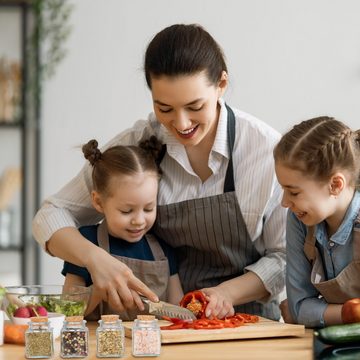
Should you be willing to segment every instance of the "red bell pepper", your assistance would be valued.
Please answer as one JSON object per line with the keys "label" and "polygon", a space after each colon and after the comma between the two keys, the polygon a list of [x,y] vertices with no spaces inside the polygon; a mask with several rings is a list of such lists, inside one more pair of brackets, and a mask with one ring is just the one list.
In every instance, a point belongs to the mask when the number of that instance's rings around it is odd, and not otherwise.
{"label": "red bell pepper", "polygon": [[205,310],[208,303],[208,302],[204,293],[198,290],[194,291],[191,291],[184,295],[180,302],[180,306],[181,306],[188,309],[193,312],[195,316],[199,319],[205,317]]}

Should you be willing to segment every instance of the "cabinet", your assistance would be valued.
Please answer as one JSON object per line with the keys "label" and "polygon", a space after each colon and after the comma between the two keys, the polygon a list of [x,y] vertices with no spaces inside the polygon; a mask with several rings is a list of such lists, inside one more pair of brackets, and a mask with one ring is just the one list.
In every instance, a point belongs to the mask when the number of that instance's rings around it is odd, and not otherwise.
{"label": "cabinet", "polygon": [[[31,228],[31,222],[36,210],[39,206],[40,142],[39,99],[38,93],[35,89],[39,89],[38,62],[39,47],[37,41],[33,41],[32,35],[36,25],[36,20],[33,13],[31,1],[6,1],[0,0],[0,59],[4,68],[19,68],[19,86],[12,84],[11,93],[14,97],[11,101],[11,108],[4,111],[4,107],[9,106],[4,103],[4,69],[2,75],[2,103],[0,100],[0,175],[4,181],[6,171],[10,169],[18,169],[21,176],[21,181],[18,188],[4,208],[0,209],[0,263],[0,281],[8,285],[17,285],[12,282],[19,282],[23,284],[35,284],[39,282],[39,250],[38,246],[32,237]],[[15,188],[16,177],[14,177],[15,170],[11,179],[7,182],[8,188]],[[18,90],[18,96],[14,95]]]}

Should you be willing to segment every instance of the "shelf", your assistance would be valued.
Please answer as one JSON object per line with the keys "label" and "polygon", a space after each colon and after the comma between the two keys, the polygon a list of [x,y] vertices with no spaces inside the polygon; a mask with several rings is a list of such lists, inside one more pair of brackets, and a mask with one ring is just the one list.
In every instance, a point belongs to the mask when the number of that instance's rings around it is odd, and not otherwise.
{"label": "shelf", "polygon": [[23,126],[23,123],[19,121],[7,122],[2,122],[0,119],[0,128],[18,128]]}
{"label": "shelf", "polygon": [[18,245],[4,246],[0,245],[0,251],[3,252],[19,252],[23,251],[23,246]]}
{"label": "shelf", "polygon": [[[39,205],[40,173],[40,127],[39,121],[40,115],[39,98],[29,95],[29,87],[30,81],[38,82],[39,56],[40,51],[38,42],[33,43],[31,35],[37,25],[33,5],[34,1],[18,0],[0,0],[0,11],[8,21],[1,22],[1,27],[0,31],[8,37],[12,35],[12,40],[19,42],[19,59],[22,83],[18,110],[13,115],[12,121],[5,121],[5,116],[1,112],[0,125],[0,150],[2,154],[0,170],[3,169],[15,160],[22,173],[22,186],[18,201],[14,210],[18,220],[15,224],[16,239],[11,237],[12,243],[3,242],[0,246],[0,252],[1,257],[0,265],[8,267],[14,265],[10,262],[14,256],[19,257],[19,265],[17,273],[22,283],[37,283],[40,277],[38,246],[32,237],[31,228],[32,219]],[[32,62],[28,52],[29,46],[31,46],[36,59]],[[4,54],[14,52],[13,47],[4,46]],[[8,20],[7,13],[14,11],[14,15]]]}
{"label": "shelf", "polygon": [[32,0],[0,0],[0,8],[1,6],[6,7],[16,7],[26,5],[30,5],[32,2]]}

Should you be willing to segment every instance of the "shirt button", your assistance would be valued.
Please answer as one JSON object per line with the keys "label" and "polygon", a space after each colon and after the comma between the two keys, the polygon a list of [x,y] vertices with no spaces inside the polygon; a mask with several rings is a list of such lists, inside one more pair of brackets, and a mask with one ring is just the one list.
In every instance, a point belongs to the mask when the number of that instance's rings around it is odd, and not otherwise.
{"label": "shirt button", "polygon": [[332,247],[335,245],[334,242],[329,242],[329,246]]}

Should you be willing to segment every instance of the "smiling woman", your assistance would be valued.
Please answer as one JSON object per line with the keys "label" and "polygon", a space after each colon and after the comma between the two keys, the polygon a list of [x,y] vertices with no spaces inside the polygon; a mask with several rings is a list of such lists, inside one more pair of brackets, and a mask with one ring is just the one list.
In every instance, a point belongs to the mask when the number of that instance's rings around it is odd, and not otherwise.
{"label": "smiling woman", "polygon": [[[157,215],[151,233],[176,249],[180,278],[185,292],[201,289],[208,299],[205,316],[223,317],[233,315],[235,311],[256,314],[273,319],[279,319],[278,296],[284,288],[285,254],[284,223],[286,211],[280,207],[281,190],[276,180],[271,150],[281,135],[263,122],[248,114],[227,105],[223,99],[228,83],[228,71],[221,48],[209,33],[199,25],[174,24],[157,33],[147,47],[144,64],[145,77],[152,96],[154,111],[146,121],[141,120],[114,138],[106,147],[135,144],[154,135],[164,143],[158,162],[162,171],[157,199]],[[34,236],[52,253],[87,269],[100,295],[119,311],[141,304],[138,293],[157,301],[151,281],[140,282],[129,268],[86,240],[75,227],[103,219],[103,213],[91,205],[93,183],[90,166],[86,165],[76,178],[54,196],[46,200],[34,220]],[[172,300],[178,303],[181,297]]]}

